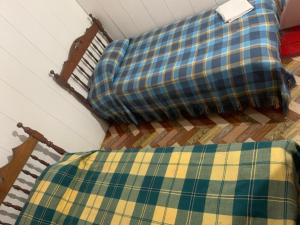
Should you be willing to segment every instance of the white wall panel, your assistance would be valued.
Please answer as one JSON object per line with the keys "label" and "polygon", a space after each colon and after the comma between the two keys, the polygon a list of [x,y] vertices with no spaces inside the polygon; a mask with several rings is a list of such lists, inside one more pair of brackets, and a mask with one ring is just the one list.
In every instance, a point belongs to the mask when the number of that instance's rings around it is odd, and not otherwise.
{"label": "white wall panel", "polygon": [[169,9],[165,1],[163,0],[150,0],[152,1],[146,0],[141,0],[143,3],[147,11],[148,11],[152,18],[156,26],[159,27],[164,25],[170,22],[171,21],[175,20],[174,16]]}
{"label": "white wall panel", "polygon": [[126,12],[120,3],[119,0],[98,0],[105,10],[110,16],[114,23],[119,25],[119,29],[127,36],[132,35],[130,34],[135,34],[138,32],[138,28],[135,23],[131,16]]}
{"label": "white wall panel", "polygon": [[[31,14],[36,21],[50,33],[50,35],[53,35],[53,38],[57,40],[65,49],[68,49],[69,47],[70,42],[72,42],[75,34],[70,28],[65,26],[56,16],[54,16],[48,8],[43,7],[43,1],[37,0],[18,0],[18,3],[27,11]],[[43,19],[46,18],[51,18],[51,20],[47,19]]]}
{"label": "white wall panel", "polygon": [[165,0],[166,4],[167,2],[168,7],[172,14],[173,15],[178,19],[184,18],[188,16],[193,14],[193,10],[191,5],[189,1],[177,0]]}
{"label": "white wall panel", "polygon": [[12,26],[21,34],[26,38],[32,42],[36,46],[46,55],[51,59],[51,61],[57,65],[61,65],[61,64],[65,59],[65,53],[66,49],[63,49],[60,43],[59,43],[39,24],[37,22],[30,14],[26,11],[14,0],[10,1],[2,0],[0,2],[0,16],[4,19]]}
{"label": "white wall panel", "polygon": [[110,15],[107,13],[102,4],[99,0],[89,0],[88,2],[84,0],[79,0],[77,1],[85,11],[86,13],[91,14],[100,20],[104,27],[104,28],[109,34],[113,39],[121,39],[125,37],[124,33],[122,33],[122,32],[112,19]]}
{"label": "white wall panel", "polygon": [[[78,4],[73,0],[43,0],[44,8],[46,8],[51,12],[53,16],[57,17],[64,26],[66,29],[65,33],[71,31],[73,35],[77,36],[78,34],[78,30],[82,30],[81,34],[90,24],[88,20],[87,21],[87,16],[86,14]],[[51,18],[47,18],[51,20],[53,19]]]}
{"label": "white wall panel", "polygon": [[212,8],[216,7],[217,3],[216,4],[216,0],[207,0],[203,1],[195,0],[190,0],[191,5],[195,12],[202,12],[211,8]]}
{"label": "white wall panel", "polygon": [[[69,146],[70,150],[76,150],[80,151],[89,143],[77,134],[69,130],[66,126],[59,122],[54,118],[36,105],[31,102],[31,100],[23,96],[21,92],[18,91],[12,87],[8,84],[0,80],[0,102],[6,104],[0,104],[0,111],[4,112],[12,118],[15,122],[20,121],[24,122],[25,124],[35,128],[42,132],[45,132],[46,136],[62,146]],[[7,136],[12,135],[12,132],[17,129],[12,130],[7,130]],[[5,126],[0,128],[6,130]],[[8,150],[12,146],[7,146]],[[16,145],[18,142],[16,139]]]}
{"label": "white wall panel", "polygon": [[46,0],[42,1],[36,0],[0,0],[0,104],[0,165],[7,161],[7,155],[11,155],[11,148],[20,144],[21,140],[13,134],[16,132],[24,134],[16,128],[16,122],[21,121],[27,125],[44,133],[46,137],[53,141],[58,145],[70,151],[83,151],[98,148],[101,141],[104,137],[107,127],[106,123],[97,119],[68,93],[58,86],[48,75],[51,69],[59,72],[63,63],[67,58],[69,49],[74,39],[83,34],[90,23],[88,17],[79,5],[74,0]]}
{"label": "white wall panel", "polygon": [[149,30],[155,27],[155,24],[152,19],[150,15],[142,2],[143,1],[129,0],[119,0],[120,4],[122,4],[123,8],[127,11],[128,15],[130,15],[132,19],[135,23],[138,28],[138,32],[135,33],[141,33],[145,31],[145,30]]}
{"label": "white wall panel", "polygon": [[91,13],[101,21],[104,27],[112,37],[113,39],[117,39],[134,36],[148,31],[154,28],[163,26],[175,21],[204,11],[213,8],[227,0],[76,0],[87,13]]}

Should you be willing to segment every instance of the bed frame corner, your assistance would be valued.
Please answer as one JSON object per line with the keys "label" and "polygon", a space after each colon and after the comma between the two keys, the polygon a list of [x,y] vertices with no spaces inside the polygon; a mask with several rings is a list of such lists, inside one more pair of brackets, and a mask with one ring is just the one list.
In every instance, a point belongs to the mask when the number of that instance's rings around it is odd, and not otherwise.
{"label": "bed frame corner", "polygon": [[[99,113],[95,110],[93,108],[86,97],[85,97],[78,91],[68,82],[71,78],[83,88],[87,92],[89,91],[89,87],[79,76],[74,73],[75,70],[79,68],[89,83],[91,76],[86,73],[81,67],[80,69],[79,63],[83,60],[86,53],[92,44],[94,48],[93,41],[94,39],[98,39],[97,35],[101,35],[106,41],[108,43],[112,42],[112,39],[109,35],[104,29],[102,23],[91,14],[90,13],[90,17],[92,21],[92,25],[88,28],[86,30],[84,34],[76,39],[72,44],[69,51],[68,58],[64,63],[61,71],[59,74],[52,70],[50,71],[50,75],[57,84],[72,95],[82,104],[93,114],[99,119]],[[100,41],[104,48],[106,46]]]}
{"label": "bed frame corner", "polygon": [[[4,201],[7,195],[12,188],[18,191],[20,191],[28,195],[30,194],[30,190],[28,190],[23,187],[14,184],[17,178],[21,172],[37,180],[38,176],[27,170],[24,167],[29,159],[30,158],[46,166],[50,164],[43,160],[32,154],[35,148],[38,143],[42,143],[46,145],[52,149],[60,155],[64,155],[66,152],[64,149],[56,145],[52,142],[47,139],[43,134],[29,127],[25,127],[22,123],[18,122],[17,127],[23,129],[23,131],[29,135],[29,136],[23,143],[16,147],[12,149],[13,154],[11,160],[4,166],[0,168],[0,205],[3,204],[4,206],[12,208],[18,211],[22,211],[22,207],[6,201]],[[0,224],[7,224],[2,222],[0,218]]]}

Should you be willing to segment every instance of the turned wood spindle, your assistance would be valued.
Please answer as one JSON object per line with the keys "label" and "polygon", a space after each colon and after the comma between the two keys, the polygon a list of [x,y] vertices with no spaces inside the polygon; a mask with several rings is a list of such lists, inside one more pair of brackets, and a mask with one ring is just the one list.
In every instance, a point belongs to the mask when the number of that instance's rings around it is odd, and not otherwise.
{"label": "turned wood spindle", "polygon": [[13,225],[5,222],[4,221],[3,223],[0,219],[0,225]]}
{"label": "turned wood spindle", "polygon": [[106,46],[100,38],[96,35],[96,39],[99,44],[100,44],[103,49],[107,48],[106,47]]}
{"label": "turned wood spindle", "polygon": [[30,194],[30,191],[21,187],[18,185],[12,185],[13,188],[24,193],[28,195]]}
{"label": "turned wood spindle", "polygon": [[99,59],[102,55],[102,53],[97,46],[93,43],[92,44],[91,43],[92,47],[95,51],[99,57]]}
{"label": "turned wood spindle", "polygon": [[72,75],[73,79],[77,82],[87,91],[89,91],[89,87],[75,74],[73,72]]}
{"label": "turned wood spindle", "polygon": [[38,177],[38,175],[34,174],[27,170],[23,169],[24,170],[20,170],[25,174],[32,177],[32,178],[37,179]]}
{"label": "turned wood spindle", "polygon": [[98,61],[95,55],[88,49],[87,51],[88,53],[95,62],[98,63]]}
{"label": "turned wood spindle", "polygon": [[47,167],[50,165],[50,164],[43,160],[34,155],[29,156],[34,160],[38,161],[38,162]]}
{"label": "turned wood spindle", "polygon": [[95,70],[93,69],[95,69],[85,57],[82,58],[85,64],[89,67],[92,72]]}
{"label": "turned wood spindle", "polygon": [[18,206],[8,202],[3,202],[2,204],[8,207],[13,208],[18,211],[22,211],[22,207]]}
{"label": "turned wood spindle", "polygon": [[78,65],[79,71],[81,71],[84,76],[89,80],[91,77],[85,70],[82,66]]}

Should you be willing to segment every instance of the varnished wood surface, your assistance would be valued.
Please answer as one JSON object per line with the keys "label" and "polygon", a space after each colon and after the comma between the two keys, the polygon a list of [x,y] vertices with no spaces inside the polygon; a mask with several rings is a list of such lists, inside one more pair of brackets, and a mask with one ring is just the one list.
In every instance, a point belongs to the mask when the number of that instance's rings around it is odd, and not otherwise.
{"label": "varnished wood surface", "polygon": [[2,182],[0,185],[0,204],[2,203],[6,196],[9,191],[13,185],[16,179],[28,160],[38,142],[38,140],[30,136],[24,143],[17,147],[13,149],[13,153],[11,161],[5,166],[1,168],[0,169],[0,175],[2,178]]}
{"label": "varnished wood surface", "polygon": [[99,30],[97,23],[94,22],[91,27],[90,27],[86,30],[85,34],[75,40],[71,46],[69,53],[68,58],[63,65],[63,66],[61,73],[54,79],[62,85],[66,83],[71,76],[73,71],[74,71],[84,54],[86,50],[87,50],[93,39]]}
{"label": "varnished wood surface", "polygon": [[38,143],[42,143],[46,145],[51,148],[59,154],[62,155],[66,152],[64,149],[56,145],[52,142],[47,139],[44,135],[39,132],[35,130],[25,126],[24,127],[22,123],[18,123],[17,126],[18,128],[22,128],[29,136],[27,140],[19,146],[13,149],[13,154],[11,159],[9,163],[0,169],[0,204],[2,203],[8,207],[12,207],[16,209],[20,207],[8,202],[3,202],[11,188],[21,191],[28,195],[31,191],[24,188],[14,184],[15,181],[20,173],[23,173],[28,176],[32,178],[37,179],[39,176],[23,168],[31,156],[32,159],[37,161],[45,166],[50,165],[45,161],[41,159],[40,160],[37,156],[33,156],[32,153]]}
{"label": "varnished wood surface", "polygon": [[51,148],[61,155],[63,155],[66,151],[62,148],[56,145],[52,142],[47,139],[44,135],[37,131],[29,127],[27,127],[23,126],[23,124],[19,122],[17,125],[18,128],[22,128],[25,133],[39,141],[39,142],[44,144]]}
{"label": "varnished wood surface", "polygon": [[[60,73],[55,73],[52,69],[49,74],[52,75],[57,84],[67,91],[72,95],[80,102],[91,112],[98,117],[99,117],[98,113],[91,106],[88,100],[81,94],[72,86],[67,82],[73,77],[88,93],[89,88],[78,76],[74,74],[74,70],[78,67],[81,60],[83,60],[83,57],[86,52],[91,44],[93,40],[99,32],[104,36],[108,43],[112,41],[112,39],[104,29],[100,21],[91,15],[90,16],[92,20],[92,25],[86,31],[83,35],[75,40],[71,46],[68,57],[67,61],[64,62],[63,67]],[[79,67],[80,70],[85,74],[84,70],[82,71],[82,68]],[[89,82],[90,77],[87,75],[87,79]]]}

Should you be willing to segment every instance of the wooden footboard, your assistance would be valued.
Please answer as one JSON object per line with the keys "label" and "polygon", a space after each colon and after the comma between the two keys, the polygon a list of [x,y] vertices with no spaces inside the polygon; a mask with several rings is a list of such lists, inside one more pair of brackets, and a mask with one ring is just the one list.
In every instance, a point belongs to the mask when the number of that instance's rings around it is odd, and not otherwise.
{"label": "wooden footboard", "polygon": [[97,113],[91,106],[87,99],[87,95],[89,91],[89,83],[92,75],[94,71],[96,65],[100,59],[106,46],[113,40],[111,38],[104,29],[100,21],[90,15],[92,20],[92,24],[81,37],[77,38],[73,43],[70,49],[68,58],[63,65],[62,71],[58,74],[51,70],[50,74],[56,82],[60,86],[71,94],[89,110],[94,114],[98,116]]}
{"label": "wooden footboard", "polygon": [[[30,158],[35,161],[45,166],[49,166],[49,163],[33,154],[32,153],[38,143],[42,143],[51,148],[60,155],[64,155],[66,151],[48,140],[39,132],[28,127],[24,127],[22,123],[18,123],[16,127],[22,128],[29,136],[26,141],[19,146],[13,149],[13,153],[11,161],[6,165],[0,169],[0,205],[2,204],[6,206],[14,209],[21,212],[22,207],[13,203],[5,201],[7,195],[11,189],[14,189],[24,193],[24,194],[29,195],[30,191],[25,188],[18,185],[14,184],[16,180],[20,173],[24,173],[24,174],[37,180],[38,176],[27,170],[24,167]],[[0,224],[8,224],[3,222],[0,217]]]}

